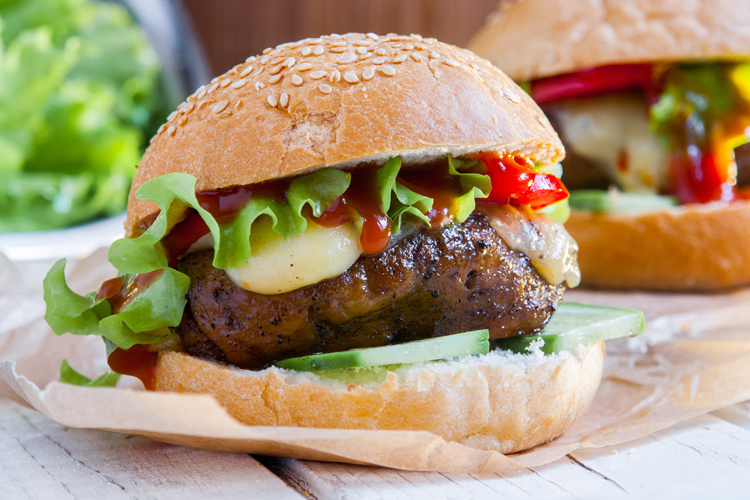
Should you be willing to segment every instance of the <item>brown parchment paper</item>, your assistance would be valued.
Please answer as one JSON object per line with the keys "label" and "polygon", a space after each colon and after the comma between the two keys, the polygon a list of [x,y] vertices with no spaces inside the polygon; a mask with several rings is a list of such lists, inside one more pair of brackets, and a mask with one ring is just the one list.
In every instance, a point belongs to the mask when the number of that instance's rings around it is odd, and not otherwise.
{"label": "brown parchment paper", "polygon": [[[674,295],[647,293],[568,292],[566,300],[643,309],[647,316],[647,332],[640,337],[609,342],[602,384],[588,412],[560,438],[523,453],[507,456],[448,442],[428,432],[335,430],[281,427],[248,427],[233,420],[211,396],[151,393],[139,389],[140,383],[123,378],[117,389],[90,389],[56,383],[60,361],[65,357],[80,371],[92,377],[107,369],[100,338],[54,336],[41,318],[44,308],[37,273],[47,267],[20,268],[0,256],[0,378],[0,396],[20,398],[63,425],[134,433],[166,442],[209,449],[382,466],[402,469],[486,474],[549,463],[580,447],[605,447],[636,439],[707,412],[750,399],[750,290],[718,295]],[[102,251],[79,263],[68,276],[72,287],[80,292],[90,291],[113,273]]]}

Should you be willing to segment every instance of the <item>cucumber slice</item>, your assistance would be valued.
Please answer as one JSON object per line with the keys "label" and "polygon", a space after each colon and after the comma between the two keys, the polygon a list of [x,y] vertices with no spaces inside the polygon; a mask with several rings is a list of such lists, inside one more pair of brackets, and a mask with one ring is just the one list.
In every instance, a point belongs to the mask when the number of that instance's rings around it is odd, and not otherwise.
{"label": "cucumber slice", "polygon": [[592,343],[621,337],[638,335],[644,331],[645,323],[643,313],[637,310],[587,305],[576,303],[562,303],[550,321],[540,333],[532,336],[500,339],[494,341],[495,347],[519,353],[526,353],[533,342],[543,341],[543,345],[539,348],[546,354],[550,354],[568,350],[574,350],[578,345]]}
{"label": "cucumber slice", "polygon": [[487,329],[399,344],[300,357],[283,360],[276,363],[276,367],[301,371],[319,371],[371,366],[413,363],[465,356],[476,354],[485,354],[489,352],[489,333]]}
{"label": "cucumber slice", "polygon": [[600,213],[642,213],[667,209],[678,205],[676,198],[669,196],[627,193],[615,190],[604,191],[600,190],[578,190],[570,192],[569,204],[572,209],[585,210]]}

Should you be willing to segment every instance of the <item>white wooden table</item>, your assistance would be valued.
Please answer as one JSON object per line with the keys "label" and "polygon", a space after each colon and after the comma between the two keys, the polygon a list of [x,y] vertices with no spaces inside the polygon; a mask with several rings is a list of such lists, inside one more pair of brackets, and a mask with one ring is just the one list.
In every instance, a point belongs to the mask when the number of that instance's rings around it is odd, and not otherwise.
{"label": "white wooden table", "polygon": [[64,427],[31,408],[8,399],[0,399],[0,499],[120,499],[269,498],[280,500],[300,498],[335,499],[488,498],[619,498],[630,497],[668,499],[705,498],[750,498],[750,402],[739,404],[677,425],[642,439],[611,448],[578,450],[556,463],[501,476],[480,477],[464,474],[409,472],[378,468],[206,451],[165,444],[131,435]]}

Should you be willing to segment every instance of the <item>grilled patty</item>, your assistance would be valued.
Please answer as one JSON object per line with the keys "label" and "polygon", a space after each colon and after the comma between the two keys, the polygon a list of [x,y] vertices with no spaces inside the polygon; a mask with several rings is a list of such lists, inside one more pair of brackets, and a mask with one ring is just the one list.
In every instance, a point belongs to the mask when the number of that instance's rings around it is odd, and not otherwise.
{"label": "grilled patty", "polygon": [[564,287],[550,285],[535,270],[526,256],[509,248],[490,225],[486,216],[476,213],[460,225],[434,232],[424,231],[404,239],[381,254],[362,256],[342,275],[288,293],[273,295],[262,295],[247,291],[234,284],[224,271],[211,266],[213,251],[196,252],[185,257],[178,267],[191,278],[188,304],[181,324],[176,330],[187,353],[195,356],[223,361],[248,369],[261,369],[276,361],[297,356],[398,343],[486,328],[492,339],[534,333],[545,325],[561,300]]}

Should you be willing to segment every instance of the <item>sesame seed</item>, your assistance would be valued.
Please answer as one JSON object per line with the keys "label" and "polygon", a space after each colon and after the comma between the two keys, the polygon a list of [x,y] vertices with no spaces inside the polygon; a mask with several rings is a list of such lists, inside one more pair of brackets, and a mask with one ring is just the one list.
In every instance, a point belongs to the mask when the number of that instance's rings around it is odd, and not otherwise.
{"label": "sesame seed", "polygon": [[373,67],[369,67],[364,70],[364,71],[362,76],[364,80],[370,80],[374,77],[375,73],[375,71]]}
{"label": "sesame seed", "polygon": [[303,47],[300,52],[302,56],[308,56],[311,54],[312,50],[310,47]]}
{"label": "sesame seed", "polygon": [[[267,48],[262,51],[262,54],[267,54],[273,50],[272,48]],[[263,64],[265,64],[264,62]]]}
{"label": "sesame seed", "polygon": [[265,55],[261,58],[260,63],[264,65],[268,63],[270,60],[271,59],[270,56],[266,55]]}
{"label": "sesame seed", "polygon": [[289,103],[289,95],[285,93],[282,93],[280,97],[280,104],[282,108],[286,108]]}
{"label": "sesame seed", "polygon": [[293,57],[289,57],[283,62],[283,66],[287,68],[291,68],[296,63],[296,59]]}
{"label": "sesame seed", "polygon": [[308,39],[306,43],[309,45],[316,45],[322,43],[322,40],[319,38],[315,38],[311,39]]}
{"label": "sesame seed", "polygon": [[402,47],[403,45],[403,43],[396,43],[398,44],[394,44],[393,43],[392,48],[396,48],[397,49]]}
{"label": "sesame seed", "polygon": [[356,56],[353,54],[346,54],[340,58],[337,62],[339,64],[348,64],[353,62],[356,60]]}
{"label": "sesame seed", "polygon": [[520,102],[520,97],[514,92],[509,90],[505,90],[505,94],[506,96],[511,102],[518,103]]}
{"label": "sesame seed", "polygon": [[267,103],[272,107],[276,107],[278,103],[276,97],[273,95],[268,95],[267,99]]}
{"label": "sesame seed", "polygon": [[358,47],[356,50],[357,53],[361,55],[367,52],[367,48],[365,47]]}
{"label": "sesame seed", "polygon": [[356,74],[356,73],[352,71],[347,71],[349,72],[344,73],[343,77],[345,81],[351,84],[359,83],[361,81],[360,80]]}
{"label": "sesame seed", "polygon": [[258,58],[255,56],[251,56],[247,58],[245,62],[247,63],[251,63],[255,61]]}
{"label": "sesame seed", "polygon": [[223,111],[228,106],[229,102],[225,100],[217,103],[216,104],[211,110],[215,113],[219,113]]}
{"label": "sesame seed", "polygon": [[456,61],[452,59],[445,59],[447,60],[443,61],[444,64],[455,68],[459,66],[459,63]]}
{"label": "sesame seed", "polygon": [[411,56],[414,61],[418,62],[422,62],[423,59],[421,55],[417,53],[412,53]]}
{"label": "sesame seed", "polygon": [[258,66],[252,76],[257,76],[261,74],[264,71],[265,67],[266,66]]}
{"label": "sesame seed", "polygon": [[231,84],[231,87],[235,89],[241,88],[242,87],[247,84],[248,81],[246,79],[242,79],[242,80],[235,81],[235,82]]}
{"label": "sesame seed", "polygon": [[154,142],[156,140],[157,136],[158,135],[154,135],[149,141],[150,144]]}
{"label": "sesame seed", "polygon": [[394,58],[392,62],[398,64],[404,62],[407,57],[407,55],[405,54],[399,54]]}
{"label": "sesame seed", "polygon": [[181,112],[185,113],[189,113],[193,110],[195,106],[194,103],[191,103],[186,106],[185,105],[181,111]]}
{"label": "sesame seed", "polygon": [[367,33],[367,37],[373,40],[378,41],[380,38],[377,34],[373,33]]}
{"label": "sesame seed", "polygon": [[431,58],[439,58],[440,56],[440,54],[436,51],[433,50],[430,55]]}
{"label": "sesame seed", "polygon": [[264,84],[261,82],[256,81],[254,85],[256,89],[256,91],[260,91],[261,89],[265,88],[265,84]]}
{"label": "sesame seed", "polygon": [[297,66],[297,70],[301,72],[307,71],[311,69],[312,69],[313,65],[307,62],[303,62]]}
{"label": "sesame seed", "polygon": [[234,107],[237,111],[238,110],[242,107],[244,103],[242,99],[239,99],[236,103]]}
{"label": "sesame seed", "polygon": [[410,36],[413,38],[418,39],[416,40],[422,41],[423,39],[421,35],[417,34],[411,34]]}
{"label": "sesame seed", "polygon": [[414,49],[414,45],[412,43],[408,43],[404,46],[405,50],[409,51]]}
{"label": "sesame seed", "polygon": [[347,42],[342,40],[343,41],[332,42],[330,45],[330,46],[335,47],[345,47],[349,44]]}
{"label": "sesame seed", "polygon": [[290,43],[288,44],[289,48],[294,49],[298,48],[301,44],[303,42],[299,41],[298,42]]}
{"label": "sesame seed", "polygon": [[368,53],[370,52],[363,54],[360,56],[360,60],[363,60],[368,58],[372,56],[372,53]]}
{"label": "sesame seed", "polygon": [[200,100],[201,99],[206,96],[207,90],[205,86],[204,86],[200,88],[196,95],[196,99]]}
{"label": "sesame seed", "polygon": [[320,84],[318,87],[321,93],[326,94],[330,94],[332,91],[333,90],[331,86],[326,84]]}
{"label": "sesame seed", "polygon": [[420,51],[422,51],[426,48],[422,45],[420,44],[416,44],[418,45],[415,45],[415,48]]}
{"label": "sesame seed", "polygon": [[386,53],[385,49],[383,49],[382,47],[375,50],[375,54],[382,56],[384,56]]}
{"label": "sesame seed", "polygon": [[366,40],[357,40],[353,42],[355,46],[361,47],[365,47],[370,46],[372,42],[369,42],[371,41],[364,39]]}
{"label": "sesame seed", "polygon": [[274,75],[278,74],[283,68],[281,67],[283,66],[274,66],[269,69],[269,74]]}
{"label": "sesame seed", "polygon": [[161,134],[166,129],[166,125],[164,124],[162,124],[159,128],[157,132],[157,134]]}
{"label": "sesame seed", "polygon": [[492,117],[493,123],[497,124],[498,123],[498,119],[497,117],[493,115]]}
{"label": "sesame seed", "polygon": [[183,116],[180,120],[179,123],[182,127],[183,126],[187,123],[187,116]]}
{"label": "sesame seed", "polygon": [[279,82],[283,77],[283,75],[282,74],[278,74],[273,76],[269,79],[269,84],[275,84]]}
{"label": "sesame seed", "polygon": [[325,77],[327,73],[326,71],[318,70],[319,71],[314,71],[310,74],[310,78],[314,80],[316,80],[321,79]]}
{"label": "sesame seed", "polygon": [[291,80],[294,85],[298,86],[302,85],[303,81],[303,80],[299,75],[295,74],[293,76],[292,74]]}
{"label": "sesame seed", "polygon": [[340,81],[341,77],[341,75],[340,71],[336,70],[334,70],[330,75],[329,80],[331,83],[335,83]]}
{"label": "sesame seed", "polygon": [[249,75],[253,70],[254,69],[253,66],[248,66],[240,73],[240,77],[243,78]]}
{"label": "sesame seed", "polygon": [[372,62],[373,64],[380,65],[384,64],[386,60],[386,57],[377,57],[372,60]]}
{"label": "sesame seed", "polygon": [[219,85],[218,83],[215,83],[208,89],[207,93],[212,93],[217,89]]}
{"label": "sesame seed", "polygon": [[323,54],[325,49],[324,48],[323,46],[320,46],[316,47],[313,53],[314,53],[314,55],[318,56]]}
{"label": "sesame seed", "polygon": [[232,83],[230,79],[225,79],[220,83],[220,87],[222,88],[226,88],[228,86]]}
{"label": "sesame seed", "polygon": [[329,52],[336,53],[342,53],[347,51],[347,47],[331,47],[329,50]]}
{"label": "sesame seed", "polygon": [[209,103],[206,101],[202,101],[197,105],[196,110],[197,111],[198,111],[206,105]]}
{"label": "sesame seed", "polygon": [[389,76],[393,76],[396,74],[396,70],[392,66],[386,65],[381,68],[381,71],[384,75]]}
{"label": "sesame seed", "polygon": [[221,77],[220,76],[216,76],[218,77],[213,78],[210,83],[212,84],[219,81]]}
{"label": "sesame seed", "polygon": [[476,70],[480,69],[479,68],[479,66],[475,63],[471,62],[473,63],[470,63],[470,67]]}
{"label": "sesame seed", "polygon": [[167,122],[171,122],[177,115],[177,111],[173,111],[167,118]]}

